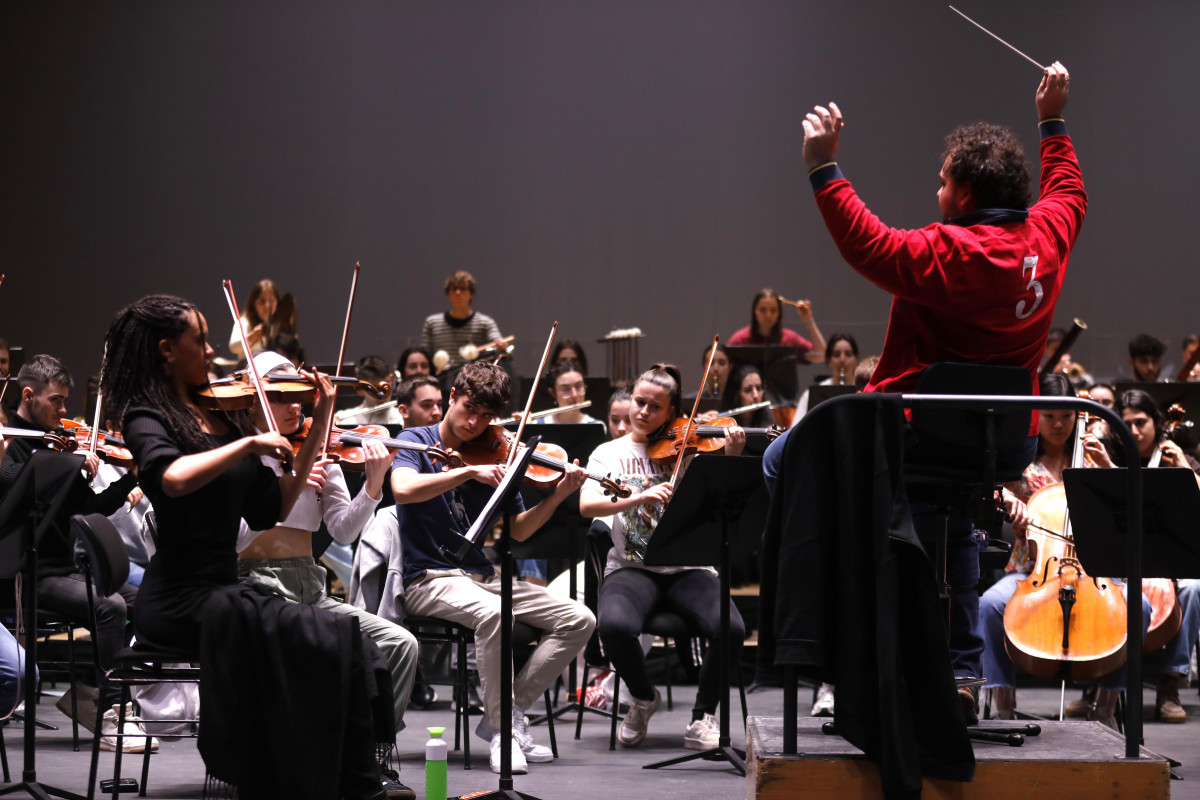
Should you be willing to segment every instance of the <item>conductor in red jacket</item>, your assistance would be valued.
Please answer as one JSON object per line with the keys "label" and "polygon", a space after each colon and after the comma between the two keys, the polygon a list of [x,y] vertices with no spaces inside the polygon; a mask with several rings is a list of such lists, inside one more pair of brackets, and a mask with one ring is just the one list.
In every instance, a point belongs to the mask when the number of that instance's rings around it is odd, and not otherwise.
{"label": "conductor in red jacket", "polygon": [[[1041,141],[1041,190],[1038,202],[1029,207],[1030,169],[1017,137],[1005,127],[984,123],[962,126],[947,136],[937,195],[942,221],[914,231],[890,228],[872,214],[843,175],[835,158],[844,121],[838,105],[817,106],[805,116],[803,153],[820,212],[844,259],[856,271],[894,296],[882,356],[865,391],[911,392],[925,367],[943,361],[1024,366],[1037,393],[1037,373],[1072,249],[1082,224],[1087,202],[1081,172],[1062,114],[1067,102],[1070,77],[1058,61],[1044,72],[1035,95]],[[964,520],[957,537],[952,530],[948,569],[953,609],[950,648],[956,676],[979,675],[982,640],[977,633],[979,553]],[[768,485],[772,486],[785,436],[770,447],[764,461]],[[1036,444],[1036,418],[1029,441]]]}

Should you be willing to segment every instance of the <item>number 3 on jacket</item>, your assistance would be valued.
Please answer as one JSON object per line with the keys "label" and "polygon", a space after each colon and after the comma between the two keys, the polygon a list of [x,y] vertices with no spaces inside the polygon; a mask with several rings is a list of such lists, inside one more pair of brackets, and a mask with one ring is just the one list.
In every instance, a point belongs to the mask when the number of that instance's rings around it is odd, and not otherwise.
{"label": "number 3 on jacket", "polygon": [[1015,310],[1016,319],[1023,320],[1032,315],[1043,299],[1043,288],[1040,282],[1036,280],[1036,272],[1038,260],[1038,255],[1024,257],[1022,269],[1022,277],[1029,272],[1029,281],[1026,288],[1033,291],[1034,297],[1032,304],[1026,309],[1026,300],[1022,299],[1017,304]]}

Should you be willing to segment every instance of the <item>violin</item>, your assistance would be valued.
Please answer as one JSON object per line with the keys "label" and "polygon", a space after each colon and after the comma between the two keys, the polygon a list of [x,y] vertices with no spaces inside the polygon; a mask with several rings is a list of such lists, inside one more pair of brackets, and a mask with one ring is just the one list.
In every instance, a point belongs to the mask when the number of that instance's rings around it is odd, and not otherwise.
{"label": "violin", "polygon": [[[363,425],[350,430],[334,428],[331,442],[333,448],[330,453],[346,471],[362,472],[364,468],[364,456],[361,448],[362,442],[370,440],[377,441],[390,451],[404,450],[424,453],[433,459],[441,462],[451,469],[462,467],[465,463],[458,453],[411,441],[391,438],[386,427],[379,425]],[[312,425],[312,418],[306,418],[300,429],[291,436],[297,454]]]}
{"label": "violin", "polygon": [[[669,423],[649,439],[647,450],[649,456],[653,461],[662,462],[676,459],[681,451],[687,453],[710,453],[721,450],[725,444],[724,439],[728,433],[728,429],[737,426],[737,422],[732,417],[720,416],[705,424],[693,424],[688,431],[688,418],[680,417]],[[743,428],[747,435],[763,435],[773,439],[782,434],[785,430],[776,425],[769,428]],[[687,440],[683,440],[687,430]]]}
{"label": "violin", "polygon": [[[1108,579],[1088,576],[1076,556],[1074,536],[1070,524],[1064,484],[1060,483],[1043,487],[1030,498],[1027,507],[1031,521],[1026,538],[1036,549],[1035,566],[1027,578],[1020,581],[1004,613],[1005,648],[1015,665],[1037,677],[1094,680],[1119,668],[1126,660],[1126,601],[1120,589]],[[1084,459],[1082,439],[1089,421],[1082,413],[1077,421],[1072,466],[1082,467]]]}
{"label": "violin", "polygon": [[[476,466],[507,464],[517,435],[500,427],[489,425],[485,432],[477,439],[464,443],[457,452],[466,464]],[[544,489],[549,489],[557,484],[569,463],[565,449],[558,445],[549,443],[538,443],[525,476],[526,483]],[[586,478],[596,481],[603,487],[605,495],[611,497],[612,501],[631,496],[632,492],[630,488],[608,476],[602,476],[589,471]]]}
{"label": "violin", "polygon": [[[218,410],[245,410],[253,407],[256,396],[256,390],[246,371],[239,371],[225,377],[211,381],[207,386],[193,388],[193,397],[201,407]],[[277,403],[311,403],[315,392],[315,383],[302,375],[281,375],[269,374],[262,377],[268,400]],[[329,376],[330,381],[338,386],[348,386],[366,391],[381,400],[391,389],[385,380],[376,383],[349,377]]]}
{"label": "violin", "polygon": [[65,453],[74,453],[78,448],[79,444],[74,435],[63,429],[45,432],[31,429],[23,428],[0,426],[0,436],[8,438],[28,438],[41,439],[47,442],[50,447]]}
{"label": "violin", "polygon": [[[67,419],[60,420],[61,431],[75,440],[76,449],[91,450],[102,460],[114,465],[128,469],[134,462],[132,454],[125,446],[123,438],[116,434],[106,431],[96,430],[86,424]],[[92,442],[93,434],[96,442]]]}

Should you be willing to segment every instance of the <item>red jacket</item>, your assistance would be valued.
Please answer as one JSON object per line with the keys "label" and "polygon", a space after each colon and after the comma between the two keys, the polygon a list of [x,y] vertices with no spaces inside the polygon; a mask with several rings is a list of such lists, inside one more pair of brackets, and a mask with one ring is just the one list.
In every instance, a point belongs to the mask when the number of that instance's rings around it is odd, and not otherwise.
{"label": "red jacket", "polygon": [[1067,266],[1068,257],[1083,221],[1087,200],[1075,151],[1061,119],[1041,123],[1041,197],[1028,213],[1001,209],[973,212],[948,223],[936,223],[915,231],[889,228],[870,212],[834,164],[821,167],[811,175],[820,211],[842,255],[855,270],[894,296],[883,351],[866,391],[905,392],[914,389],[918,376],[927,366],[940,361],[1018,365],[1028,368],[1036,394],[1037,374]]}

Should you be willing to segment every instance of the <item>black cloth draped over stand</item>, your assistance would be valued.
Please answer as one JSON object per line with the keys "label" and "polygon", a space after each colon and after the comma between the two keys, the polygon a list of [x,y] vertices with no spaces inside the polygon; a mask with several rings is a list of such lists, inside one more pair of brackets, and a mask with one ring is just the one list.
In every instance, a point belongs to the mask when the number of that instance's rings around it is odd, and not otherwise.
{"label": "black cloth draped over stand", "polygon": [[932,565],[917,539],[902,481],[902,464],[906,424],[899,395],[865,394],[839,398],[814,408],[788,438],[766,527],[762,552],[760,660],[778,667],[793,666],[801,676],[835,684],[836,732],[879,764],[885,795],[892,798],[920,796],[922,776],[969,782],[974,776],[974,756],[959,706]]}
{"label": "black cloth draped over stand", "polygon": [[391,744],[396,736],[388,666],[373,641],[360,633],[357,619],[258,593],[245,586],[231,586],[219,590],[206,602],[201,630],[201,715],[199,749],[209,773],[238,788],[242,798],[382,798],[375,743]]}

